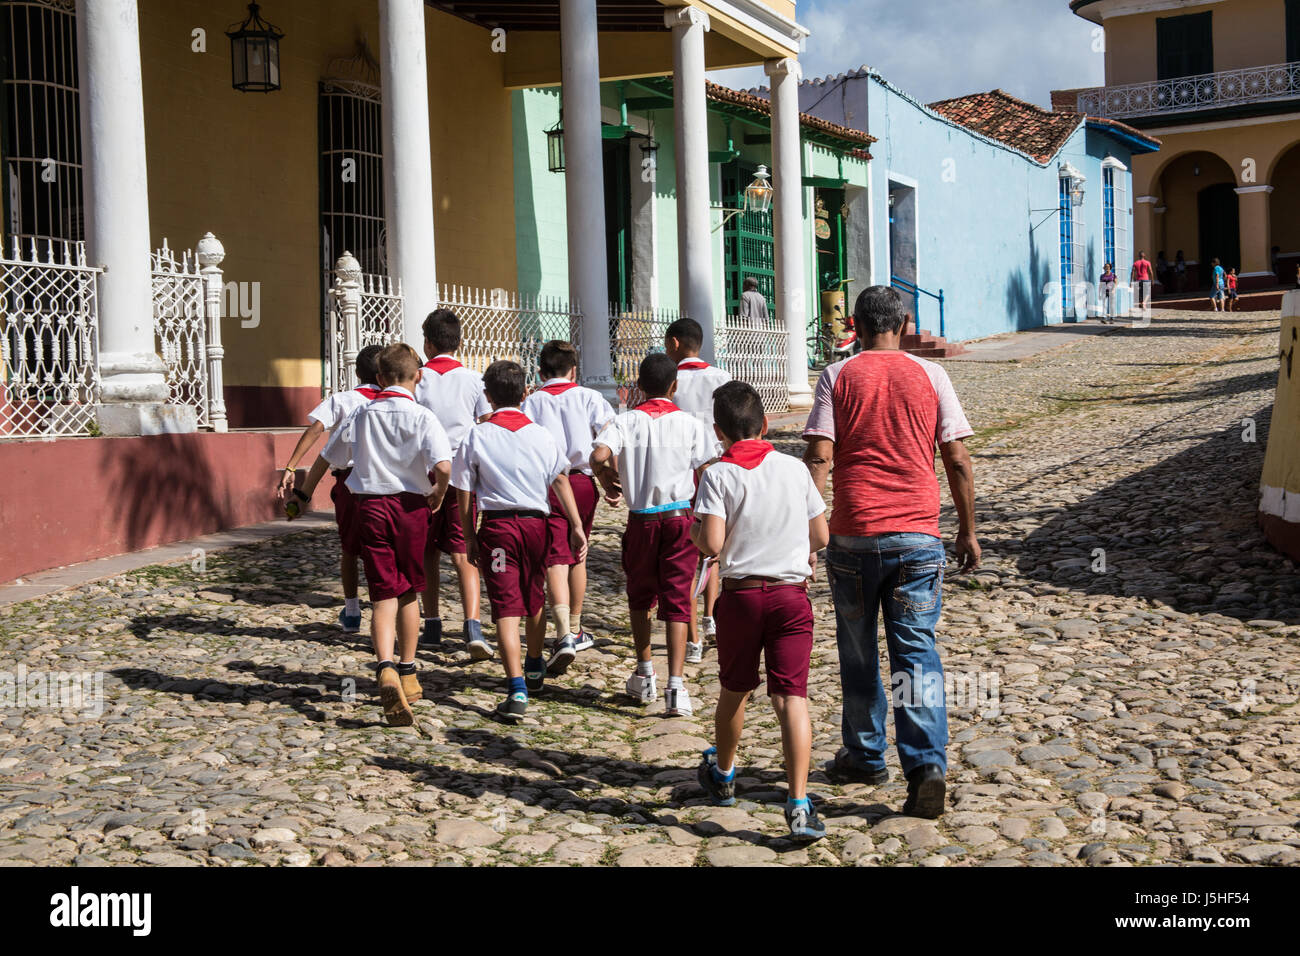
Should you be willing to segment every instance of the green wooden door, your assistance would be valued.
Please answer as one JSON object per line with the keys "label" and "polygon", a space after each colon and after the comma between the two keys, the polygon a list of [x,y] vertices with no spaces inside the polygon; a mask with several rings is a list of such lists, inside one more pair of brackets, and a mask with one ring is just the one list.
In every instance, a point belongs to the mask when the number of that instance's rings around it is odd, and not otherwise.
{"label": "green wooden door", "polygon": [[[726,306],[728,316],[739,313],[745,277],[754,277],[773,317],[777,314],[775,306],[775,251],[772,215],[768,213],[742,213],[731,218],[724,229],[724,259]],[[736,161],[722,166],[722,193],[724,205],[734,209],[743,208],[745,202],[744,191],[752,181],[757,168],[752,164]]]}

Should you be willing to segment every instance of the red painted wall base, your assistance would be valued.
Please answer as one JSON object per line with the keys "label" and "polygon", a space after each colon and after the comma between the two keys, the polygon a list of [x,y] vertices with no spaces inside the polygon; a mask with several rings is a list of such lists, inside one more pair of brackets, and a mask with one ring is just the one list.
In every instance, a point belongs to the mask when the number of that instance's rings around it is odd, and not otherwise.
{"label": "red painted wall base", "polygon": [[1276,549],[1292,558],[1295,562],[1300,562],[1300,523],[1286,521],[1279,517],[1261,513],[1259,517],[1261,526],[1267,538]]}

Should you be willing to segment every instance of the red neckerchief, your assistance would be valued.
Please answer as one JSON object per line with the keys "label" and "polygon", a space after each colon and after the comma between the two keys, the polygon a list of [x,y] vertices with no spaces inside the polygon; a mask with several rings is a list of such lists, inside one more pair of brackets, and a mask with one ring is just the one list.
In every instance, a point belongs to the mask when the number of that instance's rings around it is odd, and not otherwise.
{"label": "red neckerchief", "polygon": [[517,409],[504,409],[494,413],[488,420],[488,422],[505,428],[511,431],[516,432],[532,422],[526,415]]}
{"label": "red neckerchief", "polygon": [[775,450],[772,444],[760,439],[750,439],[736,442],[720,457],[720,461],[733,463],[747,470],[751,470],[760,464],[767,456]]}
{"label": "red neckerchief", "polygon": [[380,393],[380,389],[374,386],[368,385],[361,385],[354,390],[361,394],[367,399],[373,401]]}
{"label": "red neckerchief", "polygon": [[413,397],[404,391],[396,390],[391,390],[385,389],[377,394],[372,401],[377,401],[396,397],[403,398],[414,401]]}
{"label": "red neckerchief", "polygon": [[445,355],[439,355],[427,362],[425,367],[441,375],[445,374],[449,371],[458,368],[463,367],[461,363],[451,356]]}
{"label": "red neckerchief", "polygon": [[570,382],[559,383],[543,386],[540,391],[555,395],[559,395],[573,388],[579,387],[577,383]]}
{"label": "red neckerchief", "polygon": [[678,365],[678,370],[702,370],[711,367],[706,363],[697,359],[692,361],[684,361]]}
{"label": "red neckerchief", "polygon": [[634,410],[646,413],[653,419],[681,410],[671,400],[664,398],[656,398],[645,401]]}

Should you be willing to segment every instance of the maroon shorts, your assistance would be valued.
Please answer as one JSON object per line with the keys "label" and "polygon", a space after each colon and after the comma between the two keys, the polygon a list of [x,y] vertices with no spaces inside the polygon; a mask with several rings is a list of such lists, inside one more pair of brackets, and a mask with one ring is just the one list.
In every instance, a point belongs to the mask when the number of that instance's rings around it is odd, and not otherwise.
{"label": "maroon shorts", "polygon": [[[428,545],[442,553],[451,554],[466,554],[466,548],[456,488],[449,486],[441,506],[437,512],[431,513],[428,534]],[[468,523],[472,526],[478,515],[474,497],[471,495],[471,512]]]}
{"label": "maroon shorts", "polygon": [[[557,495],[552,489],[549,493],[550,514],[547,520],[548,534],[548,548],[545,564],[547,568],[562,565],[571,566],[578,563],[572,554],[568,541],[569,525]],[[599,499],[594,478],[581,473],[568,475],[582,523],[584,534],[590,536]]]}
{"label": "maroon shorts", "polygon": [[796,584],[770,584],[755,588],[721,592],[715,606],[716,636],[721,686],[730,692],[746,693],[758,687],[760,654],[767,670],[767,693],[806,698],[811,651],[813,644],[813,613],[806,589]]}
{"label": "maroon shorts", "polygon": [[361,551],[371,603],[401,596],[425,587],[424,553],[428,529],[428,503],[423,495],[411,493],[357,498],[359,517]]}
{"label": "maroon shorts", "polygon": [[478,530],[479,566],[490,603],[494,622],[507,617],[529,617],[542,610],[545,603],[545,560],[547,548],[547,523],[545,517],[526,517],[495,515],[484,513]]}
{"label": "maroon shorts", "polygon": [[622,544],[622,564],[626,577],[626,588],[630,610],[644,611],[659,607],[658,619],[667,622],[687,623],[693,617],[692,582],[700,554],[688,536],[693,519],[688,515],[656,520],[645,520],[634,515],[629,517]]}
{"label": "maroon shorts", "polygon": [[345,482],[351,473],[352,468],[333,471],[335,482],[329,494],[334,506],[342,551],[347,554],[358,555],[361,550],[360,525],[358,499],[346,486]]}

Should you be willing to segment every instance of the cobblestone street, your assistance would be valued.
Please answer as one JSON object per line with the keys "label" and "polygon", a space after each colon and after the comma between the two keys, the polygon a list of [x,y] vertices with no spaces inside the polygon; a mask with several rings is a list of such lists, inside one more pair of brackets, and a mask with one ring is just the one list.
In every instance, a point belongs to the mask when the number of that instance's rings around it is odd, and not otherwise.
{"label": "cobblestone street", "polygon": [[[618,555],[623,511],[599,510],[584,625],[599,638],[512,729],[489,717],[504,688],[499,662],[472,663],[461,647],[451,568],[444,563],[445,646],[419,653],[424,694],[414,728],[385,728],[376,705],[368,638],[339,631],[338,536],[319,529],[131,574],[0,610],[0,670],[102,672],[105,710],[98,717],[33,706],[0,710],[0,861],[6,864],[314,865],[318,864],[957,865],[1224,863],[1300,865],[1300,593],[1296,566],[1269,548],[1256,525],[1259,480],[1277,371],[1277,314],[1158,313],[1149,329],[1123,329],[1015,363],[950,362],[947,366],[972,424],[982,570],[946,579],[940,641],[950,685],[949,809],[938,822],[899,816],[906,789],[891,748],[892,781],[883,787],[835,786],[817,769],[809,782],[828,825],[828,839],[803,849],[785,839],[779,729],[765,700],[751,708],[735,808],[711,808],[693,779],[700,750],[709,745],[717,686],[715,653],[686,668],[696,716],[669,720],[622,695],[633,658]],[[840,747],[835,620],[823,574],[812,590],[818,632],[810,691],[816,767]],[[802,453],[796,429],[777,435],[781,450]],[[955,521],[946,505],[943,530],[950,545]],[[666,676],[661,630],[655,660]]]}

